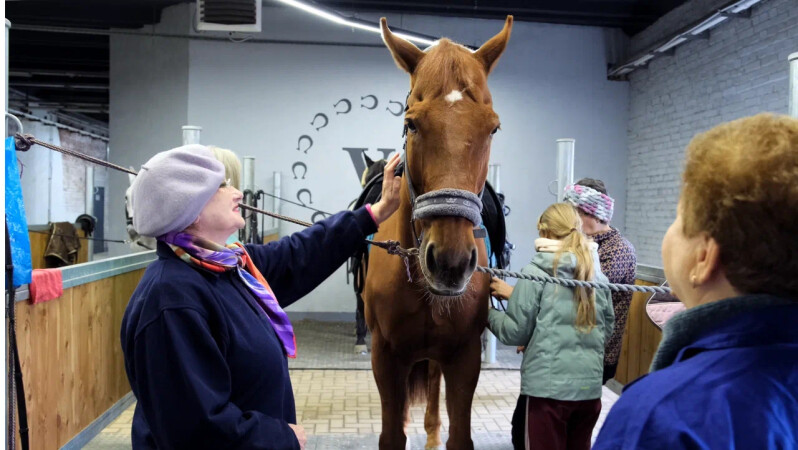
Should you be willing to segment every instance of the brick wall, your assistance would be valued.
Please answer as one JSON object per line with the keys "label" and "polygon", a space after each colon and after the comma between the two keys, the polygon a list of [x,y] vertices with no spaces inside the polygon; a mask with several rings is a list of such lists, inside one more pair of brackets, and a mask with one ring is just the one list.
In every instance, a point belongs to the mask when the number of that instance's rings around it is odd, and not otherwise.
{"label": "brick wall", "polygon": [[661,266],[660,246],[663,235],[674,218],[685,147],[694,135],[723,122],[765,111],[787,114],[789,75],[788,55],[798,51],[798,3],[794,0],[766,0],[752,8],[750,18],[733,18],[712,29],[709,39],[693,41],[677,47],[674,55],[657,57],[646,69],[637,70],[630,75],[630,104],[628,134],[628,160],[626,224],[627,236],[637,249],[639,263]]}

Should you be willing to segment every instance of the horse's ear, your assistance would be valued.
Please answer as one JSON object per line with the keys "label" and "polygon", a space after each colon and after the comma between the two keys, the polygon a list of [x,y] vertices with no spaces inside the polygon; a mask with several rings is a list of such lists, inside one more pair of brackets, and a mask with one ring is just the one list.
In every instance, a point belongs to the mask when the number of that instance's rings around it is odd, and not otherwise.
{"label": "horse's ear", "polygon": [[412,74],[425,53],[419,49],[412,43],[402,38],[396,36],[388,29],[386,17],[381,17],[380,22],[383,40],[390,51],[396,63],[400,69]]}
{"label": "horse's ear", "polygon": [[494,66],[505,49],[510,37],[513,21],[513,16],[508,14],[504,27],[501,32],[496,35],[480,47],[474,54],[477,59],[482,62],[486,70],[486,73],[490,73]]}
{"label": "horse's ear", "polygon": [[374,163],[374,161],[369,158],[367,154],[366,155],[364,151],[364,158],[367,168],[370,168]]}

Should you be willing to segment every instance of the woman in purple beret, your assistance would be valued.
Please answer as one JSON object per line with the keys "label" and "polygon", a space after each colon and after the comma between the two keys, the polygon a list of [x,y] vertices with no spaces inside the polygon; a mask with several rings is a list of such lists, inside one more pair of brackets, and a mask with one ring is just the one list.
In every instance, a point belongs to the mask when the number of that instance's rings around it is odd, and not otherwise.
{"label": "woman in purple beret", "polygon": [[134,227],[139,234],[157,238],[157,260],[148,267],[129,303],[122,322],[121,337],[127,375],[137,401],[132,430],[132,444],[135,449],[209,448],[218,449],[303,449],[306,435],[296,420],[294,399],[286,359],[296,355],[296,339],[284,308],[306,295],[334,272],[379,225],[398,209],[400,179],[393,175],[399,160],[396,154],[385,168],[382,199],[373,205],[336,214],[304,230],[265,245],[223,244],[245,224],[238,206],[243,194],[228,182],[223,164],[203,145],[190,145],[159,153],[144,164],[133,183],[130,196]]}

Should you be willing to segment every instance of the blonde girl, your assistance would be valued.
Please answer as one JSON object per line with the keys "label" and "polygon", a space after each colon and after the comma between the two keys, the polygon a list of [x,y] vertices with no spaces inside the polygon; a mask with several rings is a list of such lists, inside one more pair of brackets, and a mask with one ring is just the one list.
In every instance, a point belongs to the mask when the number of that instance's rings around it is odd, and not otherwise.
{"label": "blonde girl", "polygon": [[[524,417],[513,427],[514,448],[529,449],[589,449],[592,430],[599,416],[605,339],[613,332],[614,315],[609,290],[587,288],[570,288],[551,283],[542,283],[520,280],[514,288],[495,278],[491,285],[494,297],[509,300],[507,312],[489,311],[489,328],[503,344],[526,347],[521,367],[521,389]],[[522,272],[528,274],[578,280],[607,281],[600,270],[596,245],[581,232],[581,220],[576,209],[568,203],[559,203],[548,206],[537,223],[540,238],[535,241],[537,253]]]}

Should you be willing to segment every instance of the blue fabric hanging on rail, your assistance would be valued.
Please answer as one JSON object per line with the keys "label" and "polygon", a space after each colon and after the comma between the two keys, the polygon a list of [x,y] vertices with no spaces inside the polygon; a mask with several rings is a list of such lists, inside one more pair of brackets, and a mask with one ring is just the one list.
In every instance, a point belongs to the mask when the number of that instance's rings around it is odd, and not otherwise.
{"label": "blue fabric hanging on rail", "polygon": [[31,282],[32,263],[29,237],[19,172],[17,162],[15,142],[13,137],[7,137],[5,145],[5,206],[6,222],[8,229],[11,246],[11,255],[14,266],[13,277],[13,284],[14,288]]}

